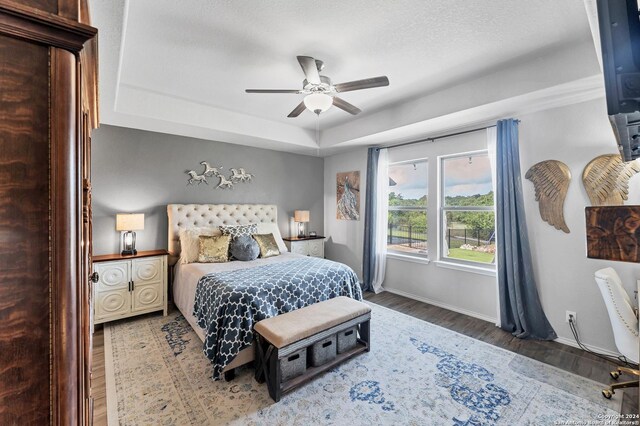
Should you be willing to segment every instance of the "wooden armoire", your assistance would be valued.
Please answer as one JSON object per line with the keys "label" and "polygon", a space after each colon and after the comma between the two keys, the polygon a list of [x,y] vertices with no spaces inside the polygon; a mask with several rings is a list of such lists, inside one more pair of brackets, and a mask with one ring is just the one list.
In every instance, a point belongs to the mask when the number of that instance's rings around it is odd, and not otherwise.
{"label": "wooden armoire", "polygon": [[97,31],[90,26],[86,0],[0,0],[0,425],[74,425],[91,423],[91,308],[90,276],[91,272],[90,131],[97,126]]}

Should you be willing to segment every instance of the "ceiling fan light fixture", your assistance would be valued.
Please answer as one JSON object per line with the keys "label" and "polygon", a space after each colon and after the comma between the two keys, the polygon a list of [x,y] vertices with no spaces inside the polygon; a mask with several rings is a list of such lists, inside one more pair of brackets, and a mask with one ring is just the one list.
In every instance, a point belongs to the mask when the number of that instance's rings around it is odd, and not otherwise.
{"label": "ceiling fan light fixture", "polygon": [[333,102],[333,98],[325,93],[314,93],[307,95],[304,99],[304,104],[306,108],[315,113],[319,115],[321,113],[326,111],[332,106]]}

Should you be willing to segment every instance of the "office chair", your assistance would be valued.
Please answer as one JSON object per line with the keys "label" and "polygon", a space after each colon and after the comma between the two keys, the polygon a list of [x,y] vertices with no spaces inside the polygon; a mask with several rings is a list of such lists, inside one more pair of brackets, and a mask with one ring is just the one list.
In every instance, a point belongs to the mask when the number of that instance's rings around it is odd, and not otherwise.
{"label": "office chair", "polygon": [[[628,360],[636,364],[639,360],[639,322],[632,301],[622,285],[620,278],[614,269],[610,267],[596,271],[595,279],[603,297],[607,309],[614,334],[615,342],[618,349]],[[639,381],[634,381],[615,383],[602,391],[603,397],[610,399],[617,389],[639,386]],[[624,367],[620,367],[610,373],[611,377],[616,380],[624,373],[634,376],[640,376],[640,370]]]}

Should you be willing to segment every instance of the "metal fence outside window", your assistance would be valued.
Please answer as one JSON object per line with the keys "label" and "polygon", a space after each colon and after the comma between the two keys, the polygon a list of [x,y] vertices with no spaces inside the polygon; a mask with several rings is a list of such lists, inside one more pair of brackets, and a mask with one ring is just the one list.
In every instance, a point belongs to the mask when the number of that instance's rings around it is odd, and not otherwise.
{"label": "metal fence outside window", "polygon": [[[424,226],[408,225],[404,225],[389,223],[388,228],[387,243],[390,245],[397,245],[418,250],[427,250],[427,228]],[[495,243],[495,230],[491,228],[484,229],[448,228],[445,236],[448,248],[458,248],[464,245],[483,246]]]}
{"label": "metal fence outside window", "polygon": [[446,237],[448,248],[457,248],[467,244],[475,246],[483,246],[495,243],[495,231],[493,228],[481,229],[463,229],[447,228]]}
{"label": "metal fence outside window", "polygon": [[388,228],[387,243],[390,245],[399,245],[418,250],[427,250],[427,230],[426,226],[404,225],[389,223]]}

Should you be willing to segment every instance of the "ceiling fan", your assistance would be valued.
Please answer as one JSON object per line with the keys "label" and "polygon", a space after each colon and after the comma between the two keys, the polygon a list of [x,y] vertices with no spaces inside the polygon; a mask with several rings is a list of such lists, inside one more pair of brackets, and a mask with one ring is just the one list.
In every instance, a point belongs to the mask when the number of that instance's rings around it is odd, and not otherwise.
{"label": "ceiling fan", "polygon": [[303,89],[245,89],[246,93],[283,93],[302,94],[306,95],[304,99],[287,117],[292,118],[299,116],[306,108],[318,115],[327,110],[333,105],[351,114],[356,115],[362,111],[353,105],[336,96],[336,94],[351,91],[386,86],[390,85],[387,77],[383,76],[336,84],[332,84],[331,79],[320,74],[324,67],[323,61],[307,56],[297,56],[297,59],[306,77],[303,81]]}

